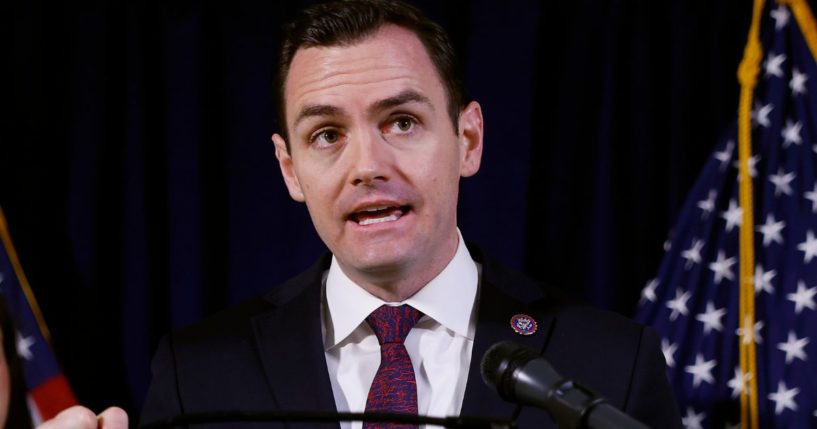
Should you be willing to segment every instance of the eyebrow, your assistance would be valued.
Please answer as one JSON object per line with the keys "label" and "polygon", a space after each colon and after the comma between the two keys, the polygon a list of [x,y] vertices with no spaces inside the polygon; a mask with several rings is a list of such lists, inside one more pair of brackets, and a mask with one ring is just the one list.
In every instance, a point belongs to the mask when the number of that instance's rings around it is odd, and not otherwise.
{"label": "eyebrow", "polygon": [[[397,95],[380,100],[367,109],[370,114],[413,102],[425,104],[434,111],[434,107],[429,98],[413,90],[405,90]],[[308,105],[303,107],[298,114],[294,122],[293,128],[306,119],[311,117],[344,115],[345,113],[343,109],[336,106],[328,105],[316,104],[314,105]]]}
{"label": "eyebrow", "polygon": [[293,128],[297,127],[300,122],[310,117],[339,115],[343,113],[343,109],[330,105],[307,105],[302,108],[298,114],[294,122]]}
{"label": "eyebrow", "polygon": [[429,98],[413,90],[405,90],[394,96],[378,101],[368,109],[369,114],[385,110],[405,104],[413,102],[425,104],[433,110],[435,109]]}

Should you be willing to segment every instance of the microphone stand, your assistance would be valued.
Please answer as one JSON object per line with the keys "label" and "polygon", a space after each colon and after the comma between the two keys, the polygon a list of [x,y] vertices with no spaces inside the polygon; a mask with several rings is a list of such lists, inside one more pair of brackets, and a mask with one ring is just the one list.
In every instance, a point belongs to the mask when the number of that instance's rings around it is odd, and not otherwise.
{"label": "microphone stand", "polygon": [[182,414],[172,418],[147,423],[138,427],[142,429],[164,429],[175,428],[188,425],[235,422],[277,422],[300,423],[332,423],[346,421],[358,421],[442,426],[448,428],[471,429],[511,429],[517,427],[513,421],[476,417],[431,417],[405,414],[385,413],[349,413],[298,411],[246,411],[242,412],[210,412]]}

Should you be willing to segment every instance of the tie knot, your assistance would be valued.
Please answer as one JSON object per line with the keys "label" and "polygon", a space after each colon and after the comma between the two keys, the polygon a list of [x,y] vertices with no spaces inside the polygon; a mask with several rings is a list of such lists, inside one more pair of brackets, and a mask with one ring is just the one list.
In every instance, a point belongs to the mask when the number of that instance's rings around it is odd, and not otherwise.
{"label": "tie knot", "polygon": [[375,333],[380,344],[391,343],[403,343],[406,337],[421,316],[421,312],[414,308],[408,305],[394,306],[383,305],[367,316],[366,321]]}

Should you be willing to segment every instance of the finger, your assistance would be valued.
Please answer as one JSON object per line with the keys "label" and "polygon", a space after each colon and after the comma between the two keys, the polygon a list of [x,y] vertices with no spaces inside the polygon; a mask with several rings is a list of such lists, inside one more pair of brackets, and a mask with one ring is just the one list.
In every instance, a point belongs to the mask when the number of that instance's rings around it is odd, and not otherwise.
{"label": "finger", "polygon": [[104,411],[98,416],[99,426],[100,429],[128,429],[128,417],[126,413],[123,409],[116,407],[110,407]]}
{"label": "finger", "polygon": [[56,416],[37,427],[37,429],[97,429],[97,416],[90,410],[81,406],[73,406],[61,412]]}

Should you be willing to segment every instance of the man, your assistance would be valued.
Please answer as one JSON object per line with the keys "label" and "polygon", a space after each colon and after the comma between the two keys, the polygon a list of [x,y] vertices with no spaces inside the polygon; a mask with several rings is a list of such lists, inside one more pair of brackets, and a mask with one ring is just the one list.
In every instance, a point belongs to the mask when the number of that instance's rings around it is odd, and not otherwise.
{"label": "man", "polygon": [[[511,339],[540,351],[564,375],[590,386],[623,410],[653,427],[680,427],[680,420],[665,377],[663,360],[654,333],[612,314],[565,304],[558,296],[483,256],[478,249],[466,247],[457,228],[456,213],[459,179],[477,173],[482,154],[483,120],[480,104],[465,100],[450,42],[441,28],[407,5],[387,0],[356,0],[318,5],[307,9],[287,30],[281,56],[280,87],[281,133],[272,137],[284,180],[292,198],[305,203],[318,233],[331,252],[307,271],[260,297],[164,339],[154,359],[154,376],[142,415],[142,423],[194,412],[251,410],[394,411],[433,416],[455,415],[517,419],[520,427],[555,427],[546,413],[504,402],[480,380],[479,359],[494,342]],[[342,427],[362,427],[346,422]]]}
{"label": "man", "polygon": [[[524,277],[511,273],[464,245],[457,228],[456,209],[459,179],[477,173],[482,153],[483,119],[479,103],[466,101],[457,74],[453,50],[445,32],[410,7],[389,1],[363,0],[318,5],[307,10],[286,30],[279,76],[282,132],[273,136],[277,158],[291,198],[305,203],[318,233],[331,252],[308,271],[276,288],[272,293],[173,336],[162,343],[154,362],[154,380],[143,411],[143,422],[187,412],[222,410],[274,410],[365,411],[389,410],[389,405],[377,404],[381,360],[387,358],[369,315],[385,305],[407,305],[421,313],[403,343],[415,391],[410,391],[409,411],[434,416],[469,415],[511,418],[517,410],[483,385],[478,367],[481,356],[496,341],[513,339],[543,352],[559,371],[596,389],[618,407],[653,426],[676,427],[681,423],[664,375],[664,363],[654,335],[639,326],[606,313],[567,306]],[[519,415],[520,426],[541,425],[549,420],[543,413],[525,409]]]}

